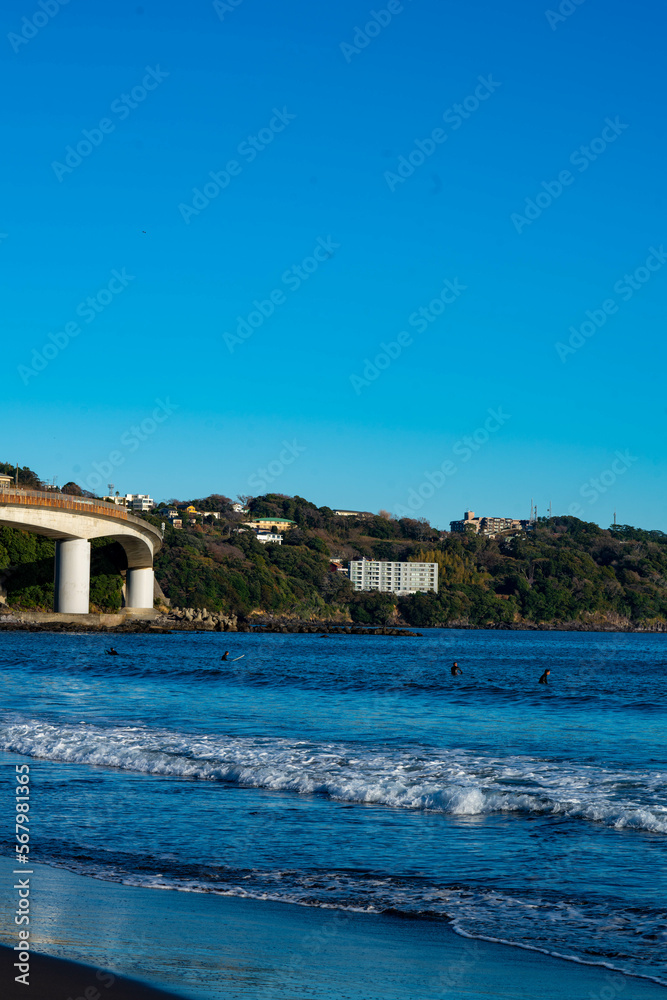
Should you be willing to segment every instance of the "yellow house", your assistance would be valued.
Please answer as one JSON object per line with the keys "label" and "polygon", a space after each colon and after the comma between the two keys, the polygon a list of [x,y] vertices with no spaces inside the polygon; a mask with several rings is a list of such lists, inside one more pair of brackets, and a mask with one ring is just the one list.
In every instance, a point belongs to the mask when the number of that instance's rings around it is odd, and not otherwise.
{"label": "yellow house", "polygon": [[295,525],[294,521],[284,518],[260,517],[255,520],[247,522],[243,522],[245,526],[258,530],[277,532],[281,531],[288,530]]}

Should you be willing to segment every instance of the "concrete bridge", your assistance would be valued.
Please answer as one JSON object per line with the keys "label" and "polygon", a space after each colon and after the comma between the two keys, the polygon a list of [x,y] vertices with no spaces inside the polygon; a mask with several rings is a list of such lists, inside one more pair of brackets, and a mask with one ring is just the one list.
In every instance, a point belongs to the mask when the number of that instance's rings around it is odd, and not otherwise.
{"label": "concrete bridge", "polygon": [[149,523],[131,514],[122,506],[97,500],[54,493],[3,487],[0,491],[0,525],[12,527],[55,539],[54,612],[73,613],[89,613],[90,559],[90,538],[107,537],[120,543],[126,552],[128,564],[126,580],[126,608],[131,609],[154,609],[154,555],[162,545],[161,532]]}

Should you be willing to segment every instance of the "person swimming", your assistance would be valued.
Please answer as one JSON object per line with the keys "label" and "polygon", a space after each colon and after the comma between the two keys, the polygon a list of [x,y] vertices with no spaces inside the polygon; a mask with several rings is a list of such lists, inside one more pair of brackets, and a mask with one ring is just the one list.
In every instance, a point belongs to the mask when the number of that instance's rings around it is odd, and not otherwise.
{"label": "person swimming", "polygon": [[454,662],[452,665],[451,670],[451,675],[454,676],[462,675],[462,670],[458,667],[458,663]]}
{"label": "person swimming", "polygon": [[222,661],[224,661],[228,659],[229,655],[229,651],[225,651],[221,658]]}
{"label": "person swimming", "polygon": [[550,669],[545,669],[545,670],[539,679],[539,683],[547,685],[548,683],[548,676],[550,673]]}
{"label": "person swimming", "polygon": [[104,651],[109,655],[119,655],[117,651],[116,651],[114,647],[111,647],[108,649]]}

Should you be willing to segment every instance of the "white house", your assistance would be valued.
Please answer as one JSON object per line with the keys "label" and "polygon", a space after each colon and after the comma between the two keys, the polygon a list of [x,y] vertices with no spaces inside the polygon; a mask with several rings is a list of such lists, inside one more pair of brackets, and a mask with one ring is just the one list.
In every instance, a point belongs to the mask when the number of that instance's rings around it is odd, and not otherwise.
{"label": "white house", "polygon": [[135,495],[131,494],[127,494],[124,499],[128,508],[130,508],[136,512],[146,512],[152,510],[155,505],[154,500],[148,495],[139,494]]}
{"label": "white house", "polygon": [[257,540],[263,544],[270,543],[281,545],[282,543],[282,535],[277,533],[266,531],[257,531],[256,536]]}

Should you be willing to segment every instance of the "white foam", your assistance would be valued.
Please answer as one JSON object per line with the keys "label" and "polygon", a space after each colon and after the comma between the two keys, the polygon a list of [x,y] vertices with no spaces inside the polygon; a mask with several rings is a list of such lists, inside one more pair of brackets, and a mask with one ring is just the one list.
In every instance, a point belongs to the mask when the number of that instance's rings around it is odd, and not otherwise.
{"label": "white foam", "polygon": [[550,814],[604,824],[612,828],[667,833],[667,775],[649,771],[615,771],[599,767],[552,762],[532,757],[498,757],[475,755],[457,748],[440,753],[399,751],[383,753],[363,751],[341,744],[317,744],[299,741],[192,735],[130,727],[105,727],[90,725],[64,725],[32,720],[0,723],[0,749],[44,759],[115,768],[158,775],[216,781],[297,794],[322,794],[339,801],[413,810],[429,810],[455,816],[480,816],[499,812]]}

